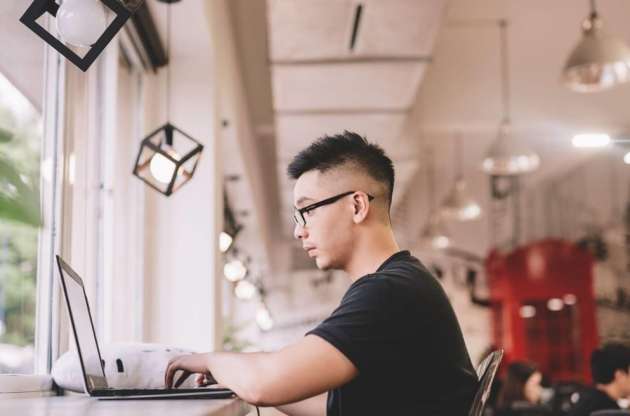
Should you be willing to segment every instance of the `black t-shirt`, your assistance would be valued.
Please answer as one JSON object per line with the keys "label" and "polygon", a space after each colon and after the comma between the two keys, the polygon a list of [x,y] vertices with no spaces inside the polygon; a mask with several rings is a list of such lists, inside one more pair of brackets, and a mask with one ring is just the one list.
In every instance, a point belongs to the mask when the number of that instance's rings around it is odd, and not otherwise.
{"label": "black t-shirt", "polygon": [[606,393],[594,388],[590,388],[579,393],[579,399],[576,405],[571,410],[569,413],[570,416],[590,416],[591,413],[600,410],[611,410],[620,409],[616,401],[609,397]]}
{"label": "black t-shirt", "polygon": [[362,277],[353,283],[332,315],[309,333],[319,336],[334,346],[353,362],[359,373],[350,383],[328,392],[327,416],[409,415],[424,416],[467,416],[478,382],[470,360],[457,319],[447,297],[440,284],[420,262],[407,251],[401,251],[392,256],[382,264],[376,272]]}

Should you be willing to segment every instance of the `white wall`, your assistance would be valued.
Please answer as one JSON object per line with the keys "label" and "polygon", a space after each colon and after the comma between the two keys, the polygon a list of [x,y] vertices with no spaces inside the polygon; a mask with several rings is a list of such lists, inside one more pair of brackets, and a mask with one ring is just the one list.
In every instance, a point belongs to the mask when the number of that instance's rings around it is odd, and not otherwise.
{"label": "white wall", "polygon": [[[145,274],[145,340],[201,350],[214,350],[220,337],[220,294],[217,288],[220,277],[217,272],[217,238],[222,216],[222,192],[218,179],[222,174],[217,160],[216,109],[213,102],[215,83],[211,39],[202,2],[184,2],[173,6],[173,27],[187,26],[196,28],[193,34],[188,32],[199,48],[194,55],[186,53],[178,54],[178,45],[185,45],[189,39],[175,37],[172,60],[171,123],[199,141],[205,146],[193,179],[168,198],[156,192],[148,192],[146,198],[145,239],[146,243]],[[148,84],[146,103],[160,109],[147,117],[146,131],[152,131],[167,120],[162,108],[164,100],[163,89],[166,79],[157,77]]]}

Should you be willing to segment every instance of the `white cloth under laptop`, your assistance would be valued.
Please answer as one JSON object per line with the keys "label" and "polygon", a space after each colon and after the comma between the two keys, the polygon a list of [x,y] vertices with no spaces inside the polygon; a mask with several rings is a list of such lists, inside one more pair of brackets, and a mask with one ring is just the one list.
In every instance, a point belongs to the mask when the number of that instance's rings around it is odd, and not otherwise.
{"label": "white cloth under laptop", "polygon": [[[157,377],[163,377],[168,355],[176,355],[181,351],[168,351],[162,350],[139,352],[134,359],[122,358],[120,354],[122,350],[109,350],[106,356],[99,346],[88,301],[82,279],[61,257],[57,256],[59,275],[75,341],[76,349],[75,355],[81,371],[83,390],[73,385],[73,389],[85,392],[93,397],[111,400],[185,398],[193,398],[216,399],[233,397],[233,392],[225,388],[214,387],[165,389],[163,384],[157,387]],[[125,373],[125,365],[129,366],[128,373],[124,378],[131,381],[147,375],[142,368],[150,368],[151,380],[126,387],[117,386],[121,374]],[[144,364],[138,358],[143,355],[148,358],[152,356],[156,359]],[[116,374],[116,378],[110,380],[108,375]],[[68,379],[71,384],[75,384],[71,375]],[[64,367],[63,362],[58,367],[60,372]],[[153,388],[141,387],[150,384]],[[59,373],[59,378],[65,378]],[[140,371],[136,376],[135,370]],[[69,369],[73,365],[68,364]]]}

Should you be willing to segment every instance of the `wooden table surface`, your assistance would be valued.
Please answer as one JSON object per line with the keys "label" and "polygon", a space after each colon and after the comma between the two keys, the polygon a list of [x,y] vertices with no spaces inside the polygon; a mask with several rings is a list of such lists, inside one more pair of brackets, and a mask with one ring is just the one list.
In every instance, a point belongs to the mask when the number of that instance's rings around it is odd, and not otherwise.
{"label": "wooden table surface", "polygon": [[53,396],[49,397],[0,399],[0,415],[41,416],[77,416],[81,415],[94,416],[129,416],[133,415],[152,416],[162,415],[193,416],[245,416],[250,410],[249,405],[237,398],[214,400],[205,399],[173,400],[99,400],[85,396]]}

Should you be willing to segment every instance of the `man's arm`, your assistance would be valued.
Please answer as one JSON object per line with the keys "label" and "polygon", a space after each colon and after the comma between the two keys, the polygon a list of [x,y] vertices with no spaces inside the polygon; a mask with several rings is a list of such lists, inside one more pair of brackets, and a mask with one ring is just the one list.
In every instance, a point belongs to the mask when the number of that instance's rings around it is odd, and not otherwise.
{"label": "man's arm", "polygon": [[232,390],[245,401],[260,406],[275,406],[298,402],[311,397],[316,396],[347,383],[357,375],[358,371],[352,362],[342,353],[326,341],[316,335],[308,335],[298,342],[279,351],[270,353],[215,353],[186,355],[177,357],[170,361],[165,374],[165,380],[167,387],[173,385],[175,371],[180,370],[191,373],[209,372],[216,381]]}
{"label": "man's arm", "polygon": [[209,354],[208,369],[217,381],[236,392],[243,399],[251,403],[264,406],[274,406],[297,402],[320,394],[347,383],[357,375],[358,371],[349,359],[334,347],[318,336],[308,335],[295,344],[276,352],[247,354],[227,353]]}
{"label": "man's arm", "polygon": [[327,397],[327,393],[324,393],[317,396],[312,397],[298,402],[285,405],[277,406],[277,409],[288,416],[326,416]]}

